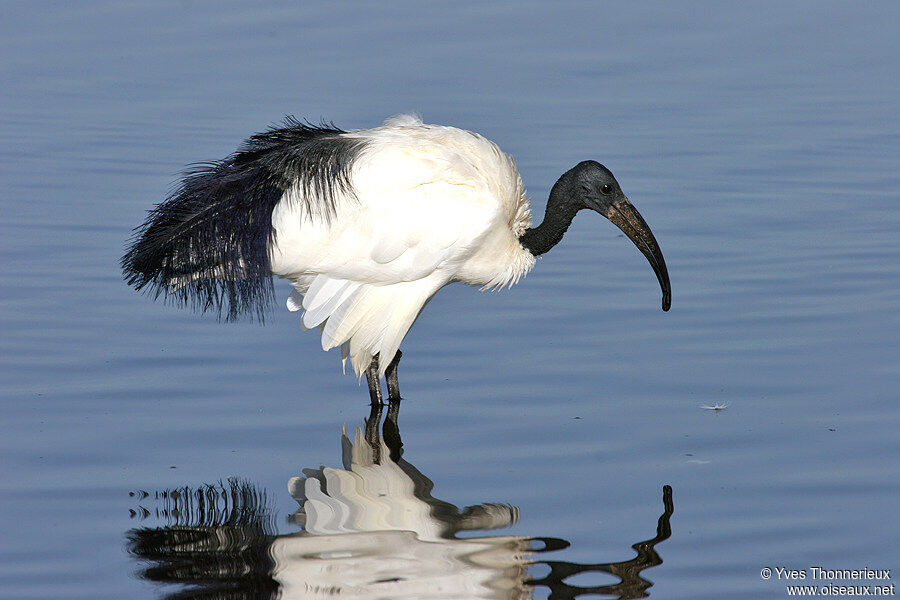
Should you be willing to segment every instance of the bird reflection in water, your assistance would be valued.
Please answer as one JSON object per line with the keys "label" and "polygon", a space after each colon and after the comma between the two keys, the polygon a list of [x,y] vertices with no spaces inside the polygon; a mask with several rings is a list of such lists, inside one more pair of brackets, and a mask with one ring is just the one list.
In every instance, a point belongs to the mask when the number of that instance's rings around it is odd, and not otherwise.
{"label": "bird reflection in water", "polygon": [[[536,587],[548,587],[550,599],[574,599],[587,594],[624,598],[646,598],[652,583],[641,576],[643,570],[663,563],[654,546],[671,536],[669,520],[673,512],[672,489],[663,486],[664,513],[659,518],[656,537],[632,545],[638,556],[618,563],[583,564],[537,559],[537,555],[566,548],[570,544],[562,539],[515,536],[457,536],[461,532],[486,531],[508,526],[518,521],[519,509],[503,503],[485,503],[461,509],[432,496],[433,482],[402,457],[402,445],[397,420],[398,404],[390,404],[380,435],[381,406],[374,406],[363,432],[357,430],[352,441],[345,431],[342,436],[343,468],[306,469],[288,482],[289,491],[301,507],[288,519],[303,531],[277,535],[272,507],[265,493],[246,481],[232,480],[217,485],[160,492],[153,496],[159,505],[155,517],[166,520],[166,527],[140,527],[128,531],[128,551],[148,564],[138,573],[144,579],[184,586],[166,597],[216,599],[318,598],[533,599]],[[607,573],[621,581],[603,586],[577,586],[566,580],[585,573]],[[132,514],[137,519],[155,515],[142,506]],[[528,574],[540,564],[547,574],[539,579]],[[150,497],[140,492],[139,501]]]}

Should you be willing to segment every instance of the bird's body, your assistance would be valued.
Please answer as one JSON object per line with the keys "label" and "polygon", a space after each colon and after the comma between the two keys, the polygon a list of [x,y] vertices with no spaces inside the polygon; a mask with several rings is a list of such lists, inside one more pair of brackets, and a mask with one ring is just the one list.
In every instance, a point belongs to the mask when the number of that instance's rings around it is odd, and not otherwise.
{"label": "bird's body", "polygon": [[[303,327],[321,329],[323,350],[339,346],[357,373],[380,376],[389,368],[405,335],[429,299],[443,286],[457,281],[487,289],[514,284],[535,265],[535,257],[557,242],[579,208],[598,208],[592,204],[572,204],[563,198],[583,193],[569,188],[586,185],[572,172],[596,171],[616,182],[605,168],[591,160],[566,174],[554,187],[559,207],[551,213],[553,192],[542,227],[531,229],[530,207],[514,161],[483,136],[451,127],[426,125],[414,116],[399,116],[372,130],[345,131],[287,120],[286,125],[252,137],[232,157],[199,168],[186,177],[180,189],[153,210],[122,261],[128,282],[140,289],[145,286],[205,310],[215,308],[233,318],[245,313],[261,313],[272,300],[271,275],[290,280],[294,288],[287,303],[289,310],[303,310]],[[640,216],[631,231],[607,214],[630,236],[653,264],[664,290],[664,310],[668,277],[655,241]],[[635,237],[648,236],[652,243],[644,249]]]}
{"label": "bird's body", "polygon": [[485,138],[452,127],[427,126],[408,118],[389,121],[384,127],[345,135],[364,141],[360,154],[351,171],[352,190],[335,194],[335,218],[326,219],[310,213],[305,204],[290,197],[303,193],[298,189],[289,190],[273,211],[272,222],[275,238],[271,246],[271,273],[291,280],[295,290],[287,305],[293,310],[304,309],[303,324],[307,329],[322,326],[322,346],[325,350],[346,344],[343,352],[358,373],[369,366],[373,357],[379,354],[382,374],[425,303],[443,286],[455,281],[489,288],[514,283],[533,266],[535,259],[517,240],[531,223],[523,186],[512,160]]}

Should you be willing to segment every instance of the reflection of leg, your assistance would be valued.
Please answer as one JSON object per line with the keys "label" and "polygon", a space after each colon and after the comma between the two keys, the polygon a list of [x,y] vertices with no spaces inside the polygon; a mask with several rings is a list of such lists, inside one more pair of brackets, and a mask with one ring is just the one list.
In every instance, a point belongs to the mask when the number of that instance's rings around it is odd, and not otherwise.
{"label": "reflection of leg", "polygon": [[366,377],[369,389],[371,401],[372,405],[382,404],[382,397],[378,373],[379,364],[377,355],[376,354],[366,372]]}
{"label": "reflection of leg", "polygon": [[397,368],[402,355],[402,353],[398,348],[396,355],[386,369],[385,374],[390,400],[400,400],[399,386]]}
{"label": "reflection of leg", "polygon": [[402,441],[400,435],[398,421],[400,405],[400,398],[391,397],[389,401],[387,416],[383,425],[383,435],[385,443],[390,452],[390,457],[395,463],[399,460],[402,454]]}
{"label": "reflection of leg", "polygon": [[380,464],[380,458],[381,448],[379,438],[379,427],[382,415],[383,405],[381,402],[372,402],[369,418],[365,420],[364,438],[367,444],[371,447],[376,464]]}

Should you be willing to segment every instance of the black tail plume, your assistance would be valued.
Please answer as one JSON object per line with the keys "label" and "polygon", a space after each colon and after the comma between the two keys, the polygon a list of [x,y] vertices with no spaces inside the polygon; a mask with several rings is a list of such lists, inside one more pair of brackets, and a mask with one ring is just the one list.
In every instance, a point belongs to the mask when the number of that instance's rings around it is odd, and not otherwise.
{"label": "black tail plume", "polygon": [[136,229],[121,260],[125,280],[133,287],[201,311],[215,310],[220,318],[231,321],[247,315],[263,321],[274,300],[268,244],[275,238],[270,216],[288,187],[300,185],[301,199],[308,214],[328,220],[335,212],[335,191],[350,192],[349,169],[362,141],[340,136],[346,132],[329,125],[314,126],[288,117],[282,125],[251,137],[232,155],[221,161],[198,165],[188,172],[178,188],[164,201],[151,210],[144,224]]}

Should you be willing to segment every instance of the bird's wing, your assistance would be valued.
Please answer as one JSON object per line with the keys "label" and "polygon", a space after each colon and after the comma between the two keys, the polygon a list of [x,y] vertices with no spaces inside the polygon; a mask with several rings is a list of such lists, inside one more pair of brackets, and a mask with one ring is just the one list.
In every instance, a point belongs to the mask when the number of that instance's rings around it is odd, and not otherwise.
{"label": "bird's wing", "polygon": [[342,201],[335,216],[327,222],[308,218],[303,206],[286,193],[272,213],[274,240],[270,246],[272,273],[297,281],[313,274],[365,284],[385,285],[422,279],[437,271],[447,272],[452,279],[456,268],[476,250],[481,239],[493,228],[502,228],[507,220],[502,206],[489,184],[471,173],[455,152],[412,145],[366,150],[352,171],[351,183],[355,200]]}
{"label": "bird's wing", "polygon": [[330,126],[317,127],[288,118],[283,125],[251,137],[232,155],[223,160],[194,167],[170,196],[152,210],[144,224],[137,230],[121,263],[129,285],[205,310],[213,308],[230,320],[246,314],[263,315],[274,297],[270,280],[269,243],[272,232],[272,212],[286,192],[293,194],[311,220],[328,221],[350,194],[349,171],[363,144],[361,140],[345,138],[342,131]]}

